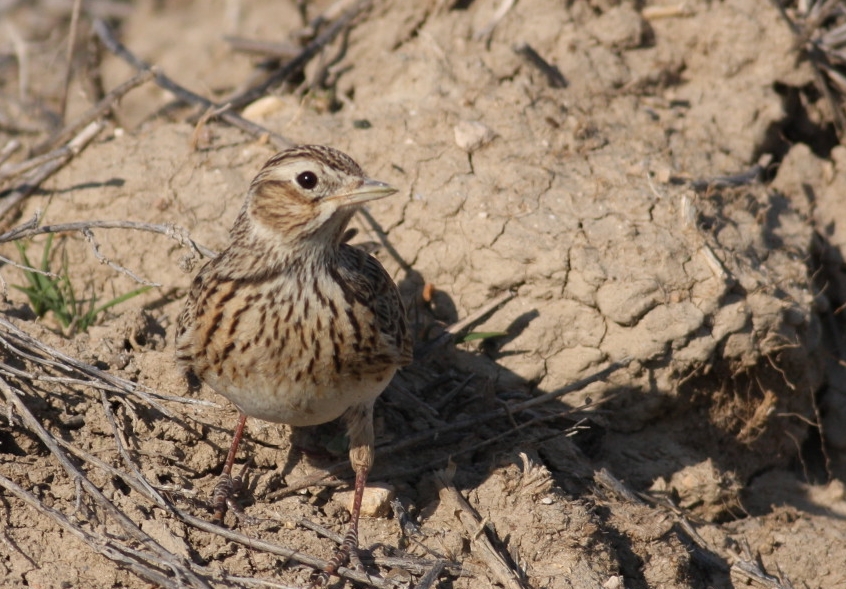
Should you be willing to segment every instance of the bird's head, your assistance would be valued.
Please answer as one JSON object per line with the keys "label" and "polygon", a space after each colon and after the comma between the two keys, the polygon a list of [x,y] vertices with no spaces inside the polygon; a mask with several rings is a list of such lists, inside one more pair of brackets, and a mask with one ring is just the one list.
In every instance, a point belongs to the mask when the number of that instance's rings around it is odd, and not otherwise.
{"label": "bird's head", "polygon": [[245,211],[262,233],[269,232],[276,238],[290,244],[313,242],[337,245],[357,207],[367,202],[385,197],[398,191],[394,187],[367,177],[359,165],[347,155],[335,149],[323,146],[308,145],[285,150],[272,157],[264,166],[251,184]]}

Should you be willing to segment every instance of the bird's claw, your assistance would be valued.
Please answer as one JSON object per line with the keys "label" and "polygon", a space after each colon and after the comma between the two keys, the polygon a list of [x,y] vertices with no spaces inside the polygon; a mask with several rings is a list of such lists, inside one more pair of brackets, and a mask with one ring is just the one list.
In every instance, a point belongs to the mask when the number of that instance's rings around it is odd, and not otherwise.
{"label": "bird's claw", "polygon": [[254,523],[253,518],[247,515],[233,497],[238,494],[244,486],[244,480],[248,471],[248,464],[245,464],[242,468],[240,473],[234,478],[226,473],[222,474],[219,479],[214,488],[212,496],[212,505],[214,509],[214,515],[213,520],[215,523],[222,524],[227,509],[231,510],[236,517],[240,522],[249,524]]}

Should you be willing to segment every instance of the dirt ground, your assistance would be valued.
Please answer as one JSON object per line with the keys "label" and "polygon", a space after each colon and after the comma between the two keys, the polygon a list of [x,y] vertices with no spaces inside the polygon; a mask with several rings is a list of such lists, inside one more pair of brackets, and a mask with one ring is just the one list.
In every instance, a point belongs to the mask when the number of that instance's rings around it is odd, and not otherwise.
{"label": "dirt ground", "polygon": [[[193,275],[205,260],[192,242],[219,252],[253,175],[285,142],[330,144],[352,155],[371,176],[401,188],[354,219],[356,242],[372,249],[400,286],[414,331],[416,362],[397,376],[376,407],[377,461],[370,482],[392,489],[409,522],[390,509],[362,520],[363,572],[334,586],[604,588],[846,587],[846,348],[841,311],[846,300],[846,151],[837,138],[840,92],[808,57],[846,17],[846,5],[790,4],[783,15],[767,0],[652,2],[519,0],[324,2],[271,1],[83,2],[64,119],[60,113],[73,1],[0,2],[0,150],[15,139],[23,145],[0,168],[0,228],[4,233],[36,217],[40,226],[104,220],[154,224],[153,231],[124,227],[58,231],[48,253],[48,269],[68,276],[78,297],[106,302],[147,283],[152,289],[100,313],[88,331],[63,328],[52,313],[37,318],[32,300],[17,288],[28,281],[14,237],[36,265],[48,244],[46,234],[1,236],[3,298],[0,319],[0,581],[2,587],[302,587],[345,529],[351,474],[337,427],[300,431],[251,419],[238,464],[250,463],[239,499],[249,520],[228,513],[224,529],[212,525],[208,502],[228,447],[237,412],[209,388],[191,389],[172,359],[174,324]],[[138,71],[95,39],[105,23],[128,50],[181,86],[259,127],[243,128],[149,79],[123,95],[91,142],[43,181],[10,168],[42,152],[37,147]],[[286,82],[240,103],[244,90],[260,83],[345,14],[358,9],[356,17]],[[243,51],[238,40],[262,41],[288,57]],[[469,317],[472,325],[452,338],[448,328]]]}

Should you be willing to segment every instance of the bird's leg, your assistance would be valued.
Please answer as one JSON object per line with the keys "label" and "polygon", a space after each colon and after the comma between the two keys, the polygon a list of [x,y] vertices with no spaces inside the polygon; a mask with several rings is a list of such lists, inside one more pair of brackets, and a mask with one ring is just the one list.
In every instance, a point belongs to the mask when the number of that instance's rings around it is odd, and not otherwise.
{"label": "bird's leg", "polygon": [[356,472],[355,491],[352,509],[350,525],[341,544],[337,549],[327,565],[318,577],[316,586],[325,586],[330,576],[346,563],[352,553],[358,549],[358,524],[363,493],[366,483],[367,473],[367,469],[361,469]]}
{"label": "bird's leg", "polygon": [[356,474],[354,494],[350,524],[343,541],[337,549],[327,565],[317,578],[314,586],[325,586],[328,582],[330,576],[346,563],[350,556],[358,547],[358,526],[362,500],[368,474],[372,466],[374,454],[373,403],[351,407],[344,416],[348,424],[350,443],[350,460]]}
{"label": "bird's leg", "polygon": [[237,452],[243,434],[247,416],[243,413],[239,413],[239,419],[234,432],[233,438],[222,473],[214,488],[212,499],[214,511],[213,521],[219,524],[223,522],[224,515],[226,511],[228,501],[234,492],[234,485],[231,473]]}

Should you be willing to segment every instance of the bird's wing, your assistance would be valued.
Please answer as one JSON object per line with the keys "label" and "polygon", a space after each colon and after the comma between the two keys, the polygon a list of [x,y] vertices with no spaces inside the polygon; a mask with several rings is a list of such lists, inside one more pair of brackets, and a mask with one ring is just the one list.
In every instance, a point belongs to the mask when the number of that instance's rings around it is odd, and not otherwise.
{"label": "bird's wing", "polygon": [[412,346],[410,334],[405,314],[405,309],[397,288],[393,280],[377,259],[353,246],[342,244],[339,272],[343,282],[357,301],[366,308],[372,310],[376,323],[388,350],[386,350],[396,363],[402,366],[410,364],[412,360]]}

